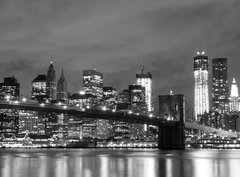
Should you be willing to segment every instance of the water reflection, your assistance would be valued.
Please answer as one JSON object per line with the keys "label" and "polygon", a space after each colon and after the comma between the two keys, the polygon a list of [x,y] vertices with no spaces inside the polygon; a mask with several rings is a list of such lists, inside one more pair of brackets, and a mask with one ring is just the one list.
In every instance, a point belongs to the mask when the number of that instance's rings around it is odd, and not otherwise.
{"label": "water reflection", "polygon": [[143,151],[135,150],[97,150],[83,149],[63,150],[59,149],[53,150],[42,149],[30,150],[26,150],[2,149],[0,152],[0,176],[5,177],[14,177],[12,176],[25,177],[31,176],[38,177],[90,177],[170,177],[174,176],[195,177],[205,177],[212,176],[227,177],[225,176],[235,177],[239,176],[240,172],[239,164],[240,164],[240,151],[169,151],[147,150]]}

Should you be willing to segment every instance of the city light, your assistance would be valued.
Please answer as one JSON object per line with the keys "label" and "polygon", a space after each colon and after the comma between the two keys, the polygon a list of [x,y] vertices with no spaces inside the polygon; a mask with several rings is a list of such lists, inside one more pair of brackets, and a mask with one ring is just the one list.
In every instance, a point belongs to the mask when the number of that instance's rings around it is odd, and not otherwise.
{"label": "city light", "polygon": [[8,102],[10,100],[10,96],[8,95],[6,95],[5,98]]}
{"label": "city light", "polygon": [[43,107],[46,105],[43,103],[41,103],[40,106]]}
{"label": "city light", "polygon": [[87,93],[84,91],[80,91],[79,94],[81,95],[85,95]]}
{"label": "city light", "polygon": [[104,106],[103,108],[102,106],[102,110],[105,111],[108,109]]}
{"label": "city light", "polygon": [[24,96],[22,99],[23,102],[26,102],[27,100]]}

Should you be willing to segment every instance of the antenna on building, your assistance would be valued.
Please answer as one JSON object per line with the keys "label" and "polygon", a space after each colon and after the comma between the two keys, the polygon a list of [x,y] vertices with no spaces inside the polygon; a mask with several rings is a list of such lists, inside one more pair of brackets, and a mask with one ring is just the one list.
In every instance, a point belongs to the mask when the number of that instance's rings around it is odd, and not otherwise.
{"label": "antenna on building", "polygon": [[54,63],[53,62],[54,55],[55,54],[51,53],[50,56],[51,59],[50,64]]}
{"label": "antenna on building", "polygon": [[141,67],[141,74],[143,74],[144,70],[144,65],[142,63],[140,58],[138,57],[137,57],[140,65]]}

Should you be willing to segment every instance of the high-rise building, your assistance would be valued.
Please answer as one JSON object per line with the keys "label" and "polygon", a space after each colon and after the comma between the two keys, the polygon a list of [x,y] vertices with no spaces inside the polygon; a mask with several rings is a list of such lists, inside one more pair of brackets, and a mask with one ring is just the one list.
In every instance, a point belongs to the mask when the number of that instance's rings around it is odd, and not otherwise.
{"label": "high-rise building", "polygon": [[0,133],[3,134],[17,134],[19,131],[19,111],[15,109],[0,109],[0,126],[1,124]]}
{"label": "high-rise building", "polygon": [[197,52],[197,56],[194,57],[194,104],[195,120],[198,121],[197,119],[198,115],[202,115],[207,112],[208,114],[209,110],[209,101],[208,82],[208,67],[209,63],[208,62],[208,58],[205,54],[205,52]]}
{"label": "high-rise building", "polygon": [[57,100],[59,100],[66,101],[67,99],[67,82],[64,76],[63,71],[62,69],[62,72],[57,84]]}
{"label": "high-rise building", "polygon": [[149,72],[147,73],[143,73],[144,69],[142,69],[140,74],[136,74],[136,84],[145,87],[145,95],[147,107],[148,112],[151,112],[152,110],[152,103],[151,105],[152,99],[152,76]]}
{"label": "high-rise building", "polygon": [[117,97],[117,89],[113,87],[103,87],[103,102],[105,107],[109,109],[116,109]]}
{"label": "high-rise building", "polygon": [[129,85],[130,96],[131,100],[130,101],[131,109],[133,112],[140,113],[146,113],[147,111],[145,96],[145,88],[143,86],[139,85]]}
{"label": "high-rise building", "polygon": [[55,71],[53,66],[53,62],[51,60],[49,68],[47,72],[46,79],[46,91],[48,98],[51,102],[51,100],[56,100],[56,80]]}
{"label": "high-rise building", "polygon": [[86,94],[93,94],[91,95],[96,96],[96,102],[98,102],[102,99],[103,95],[103,73],[99,72],[95,70],[84,70],[83,73],[83,90],[84,90]]}
{"label": "high-rise building", "polygon": [[212,106],[213,110],[219,112],[219,113],[223,113],[225,112],[227,108],[228,102],[229,93],[228,84],[227,79],[228,81],[227,72],[227,58],[216,58],[212,59]]}
{"label": "high-rise building", "polygon": [[8,77],[4,78],[4,82],[2,83],[0,83],[0,99],[9,100],[17,100],[19,99],[20,85],[15,77],[14,76],[12,77]]}
{"label": "high-rise building", "polygon": [[39,75],[32,81],[32,85],[31,98],[33,100],[35,100],[39,102],[45,102],[48,97],[46,91],[46,75]]}
{"label": "high-rise building", "polygon": [[127,89],[123,90],[123,91],[119,93],[118,97],[117,110],[121,110],[128,111],[130,110],[131,97],[130,92],[128,89]]}
{"label": "high-rise building", "polygon": [[233,78],[232,84],[231,87],[230,99],[229,97],[230,101],[229,105],[230,107],[230,111],[233,112],[238,112],[239,110],[239,97],[238,86],[236,82],[235,78]]}

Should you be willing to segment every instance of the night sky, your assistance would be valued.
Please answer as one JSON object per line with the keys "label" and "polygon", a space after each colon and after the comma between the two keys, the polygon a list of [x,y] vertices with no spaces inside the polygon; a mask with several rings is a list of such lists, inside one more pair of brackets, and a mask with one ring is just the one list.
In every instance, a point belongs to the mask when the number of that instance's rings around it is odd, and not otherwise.
{"label": "night sky", "polygon": [[193,103],[193,58],[198,50],[205,50],[209,58],[218,57],[228,57],[229,81],[234,75],[240,83],[240,73],[239,69],[240,63],[240,0],[234,0],[117,0],[0,0],[0,82],[5,77],[14,75],[21,84],[21,93],[30,95],[31,87],[31,81],[39,74],[46,74],[52,54],[58,81],[62,68],[68,83],[69,92],[78,92],[81,88],[83,70],[95,68],[99,71],[104,73],[104,86],[115,86],[120,91],[135,82],[135,75],[140,72],[141,66],[137,58],[139,57],[145,67],[153,76],[154,97],[160,94],[168,94],[170,89],[177,93],[183,93],[187,98],[188,102]]}

